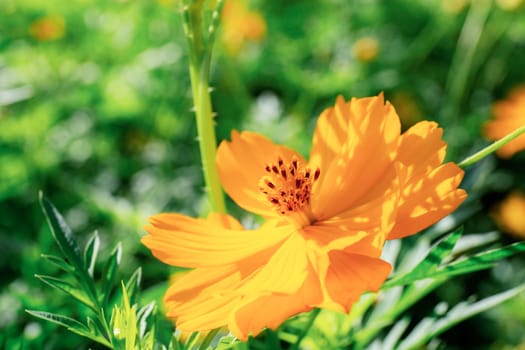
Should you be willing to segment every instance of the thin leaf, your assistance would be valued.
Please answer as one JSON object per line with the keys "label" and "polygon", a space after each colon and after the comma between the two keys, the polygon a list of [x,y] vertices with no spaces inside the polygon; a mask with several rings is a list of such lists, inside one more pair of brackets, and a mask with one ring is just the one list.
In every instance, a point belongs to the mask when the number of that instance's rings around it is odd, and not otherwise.
{"label": "thin leaf", "polygon": [[[525,291],[525,283],[519,286],[473,303],[469,302],[462,302],[453,307],[450,311],[446,313],[444,317],[430,317],[422,320],[425,324],[414,336],[410,335],[399,345],[398,349],[403,350],[418,349],[423,347],[429,340],[434,338],[455,325],[464,320],[482,312],[490,309],[504,302]],[[418,328],[417,326],[414,330]]]}
{"label": "thin leaf", "polygon": [[433,272],[437,270],[444,258],[448,256],[463,233],[461,228],[445,237],[435,244],[424,259],[410,272],[386,282],[383,286],[383,289],[389,288],[395,286],[408,284],[414,281],[426,278]]}
{"label": "thin leaf", "polygon": [[121,260],[122,249],[120,241],[107,261],[106,264],[103,275],[102,293],[103,299],[103,308],[107,307],[110,294],[114,284],[116,272]]}
{"label": "thin leaf", "polygon": [[77,270],[83,270],[83,266],[80,247],[74,238],[71,230],[57,209],[45,198],[41,191],[40,196],[40,203],[47,220],[53,236],[64,255]]}
{"label": "thin leaf", "polygon": [[385,338],[381,345],[381,349],[394,349],[399,340],[408,327],[410,323],[410,318],[405,317],[395,323]]}
{"label": "thin leaf", "polygon": [[72,332],[90,339],[99,343],[107,347],[111,347],[109,341],[99,334],[93,331],[93,329],[72,318],[57,314],[47,312],[32,310],[26,310],[26,312],[38,318],[60,325],[66,328]]}
{"label": "thin leaf", "polygon": [[84,252],[84,265],[90,277],[94,277],[94,271],[96,260],[100,246],[100,239],[96,230],[87,243]]}
{"label": "thin leaf", "polygon": [[134,304],[136,301],[136,296],[140,286],[142,274],[142,270],[140,266],[134,271],[134,272],[126,284],[125,288],[128,294],[131,303]]}
{"label": "thin leaf", "polygon": [[180,343],[174,333],[169,344],[168,349],[169,350],[184,350],[184,348]]}
{"label": "thin leaf", "polygon": [[232,348],[233,346],[237,341],[237,340],[234,336],[228,335],[229,336],[224,336],[220,338],[216,348],[214,349],[217,350],[227,350]]}
{"label": "thin leaf", "polygon": [[91,299],[85,295],[83,291],[78,289],[70,283],[61,279],[50,276],[40,275],[35,275],[35,277],[50,286],[54,288],[62,291],[70,295],[87,306],[96,311],[96,307],[93,303]]}
{"label": "thin leaf", "polygon": [[66,223],[63,217],[53,205],[43,195],[40,191],[40,203],[49,225],[52,234],[59,247],[67,261],[74,269],[76,273],[75,275],[89,296],[93,300],[93,304],[98,304],[96,290],[92,279],[89,275],[88,271],[85,269],[80,247],[74,238],[71,230]]}
{"label": "thin leaf", "polygon": [[184,344],[184,349],[193,349],[198,341],[200,334],[200,332],[191,332]]}
{"label": "thin leaf", "polygon": [[[150,303],[139,309],[137,313],[138,326],[139,334],[140,337],[144,337],[145,334],[147,329],[148,324],[147,320],[150,316],[154,317],[155,315],[155,306],[156,306],[155,302],[150,302]],[[155,324],[154,322],[153,322],[152,323],[153,328]],[[150,333],[154,330],[150,329]]]}
{"label": "thin leaf", "polygon": [[453,276],[492,267],[494,263],[500,260],[516,254],[525,251],[525,242],[521,241],[501,248],[498,248],[483,252],[457,261],[445,266],[429,276],[431,278],[437,278],[445,276]]}
{"label": "thin leaf", "polygon": [[82,330],[88,332],[90,331],[88,327],[80,322],[72,318],[48,312],[33,310],[24,310],[29,314],[38,318],[60,325],[69,329],[75,329]]}
{"label": "thin leaf", "polygon": [[54,255],[41,254],[41,257],[60,269],[64,271],[69,273],[73,273],[75,272],[75,268],[62,258]]}

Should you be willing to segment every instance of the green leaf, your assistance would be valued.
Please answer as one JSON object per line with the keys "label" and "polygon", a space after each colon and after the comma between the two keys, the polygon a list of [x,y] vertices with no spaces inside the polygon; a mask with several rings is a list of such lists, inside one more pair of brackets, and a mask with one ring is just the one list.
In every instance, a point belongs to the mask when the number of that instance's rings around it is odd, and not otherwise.
{"label": "green leaf", "polygon": [[93,303],[91,299],[85,295],[83,291],[74,286],[70,283],[61,279],[50,276],[40,275],[35,275],[36,278],[42,281],[52,287],[62,291],[70,295],[92,309],[96,311],[96,307]]}
{"label": "green leaf", "polygon": [[458,229],[458,230],[450,234],[439,241],[433,246],[425,258],[410,272],[386,282],[382,287],[383,289],[390,288],[394,286],[403,285],[422,279],[428,278],[429,274],[437,270],[444,258],[448,256],[452,250],[462,234],[462,229]]}
{"label": "green leaf", "polygon": [[100,239],[96,230],[87,243],[84,252],[84,265],[89,275],[92,279],[94,275],[94,271],[96,260],[100,246]]}
{"label": "green leaf", "polygon": [[80,322],[74,319],[64,316],[57,314],[47,312],[32,310],[26,310],[27,313],[31,314],[31,315],[62,326],[72,330],[75,329],[84,331],[88,332],[90,331],[88,327]]}
{"label": "green leaf", "polygon": [[191,332],[184,344],[184,349],[192,349],[197,346],[196,345],[199,339],[200,332]]}
{"label": "green leaf", "polygon": [[41,257],[57,267],[64,271],[68,273],[73,273],[75,272],[75,268],[62,258],[54,255],[41,254]]}
{"label": "green leaf", "polygon": [[[486,298],[476,302],[461,302],[445,313],[437,311],[435,315],[423,319],[419,325],[415,327],[411,334],[407,338],[396,348],[401,350],[418,349],[423,347],[429,340],[434,338],[464,320],[482,312],[490,309],[504,302],[525,291],[525,283],[514,288]],[[436,311],[440,308],[436,306]]]}
{"label": "green leaf", "polygon": [[228,336],[224,336],[220,338],[216,348],[214,349],[217,350],[227,350],[232,348],[233,346],[237,341],[236,337],[229,335]]}
{"label": "green leaf", "polygon": [[489,268],[493,266],[495,262],[521,252],[525,252],[525,242],[521,241],[507,246],[486,251],[460,260],[447,265],[441,268],[437,271],[429,276],[427,277],[435,278],[448,277]]}
{"label": "green leaf", "polygon": [[73,268],[80,283],[93,301],[91,304],[96,304],[98,303],[96,291],[93,281],[84,265],[80,247],[74,238],[71,230],[66,223],[64,219],[55,207],[40,193],[40,203],[47,220],[52,234],[64,256],[67,260],[66,262]]}
{"label": "green leaf", "polygon": [[93,329],[72,318],[57,314],[47,312],[32,310],[26,310],[26,312],[38,318],[60,325],[75,333],[93,340],[109,348],[112,345],[104,337],[97,333],[93,331]]}
{"label": "green leaf", "polygon": [[107,308],[110,294],[114,284],[116,272],[121,260],[122,250],[120,241],[107,261],[104,269],[103,278],[102,288],[103,304],[102,302],[103,308]]}
{"label": "green leaf", "polygon": [[72,266],[73,266],[78,270],[83,270],[83,266],[81,254],[81,251],[77,243],[72,234],[71,230],[66,223],[64,219],[55,207],[45,198],[41,191],[40,196],[40,203],[47,220],[53,236],[59,247]]}
{"label": "green leaf", "polygon": [[142,270],[139,266],[134,272],[126,284],[125,288],[129,296],[130,301],[132,304],[136,302],[136,296],[140,286],[142,274]]}
{"label": "green leaf", "polygon": [[408,327],[410,323],[410,318],[405,317],[400,320],[392,327],[382,343],[380,349],[394,349],[399,340]]}
{"label": "green leaf", "polygon": [[168,349],[169,350],[184,350],[184,348],[180,343],[174,333],[169,344]]}
{"label": "green leaf", "polygon": [[[138,324],[139,336],[143,338],[147,330],[148,323],[147,321],[148,317],[156,315],[155,314],[155,307],[156,305],[154,301],[152,301],[138,310],[137,315]],[[153,325],[154,327],[154,323],[152,323]]]}

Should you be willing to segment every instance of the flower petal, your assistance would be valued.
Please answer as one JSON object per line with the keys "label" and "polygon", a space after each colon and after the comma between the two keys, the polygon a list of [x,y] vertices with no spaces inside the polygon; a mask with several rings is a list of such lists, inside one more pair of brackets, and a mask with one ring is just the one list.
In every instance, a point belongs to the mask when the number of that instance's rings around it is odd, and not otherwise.
{"label": "flower petal", "polygon": [[386,236],[393,226],[396,215],[399,192],[398,181],[395,170],[391,169],[384,174],[382,181],[366,195],[353,205],[355,206],[337,215],[303,228],[303,235],[307,241],[312,242],[322,251],[327,251],[337,249],[342,250],[361,242],[366,238],[371,244],[368,248],[361,247],[367,251],[366,255],[379,256]]}
{"label": "flower petal", "polygon": [[226,229],[217,224],[212,220],[196,219],[178,214],[160,214],[150,218],[150,225],[145,227],[149,234],[142,238],[142,243],[147,246],[158,259],[168,264],[186,267],[208,267],[225,265],[237,262],[276,245],[287,238],[293,231],[289,226],[275,227],[270,224],[262,227],[257,230]]}
{"label": "flower petal", "polygon": [[441,165],[445,157],[446,151],[446,144],[442,139],[443,130],[434,122],[423,121],[414,125],[401,136],[399,149],[396,159],[405,165],[407,171],[406,176],[411,177],[422,172],[427,173]]}
{"label": "flower petal", "polygon": [[308,270],[307,278],[301,287],[294,294],[284,294],[270,293],[258,295],[244,299],[233,312],[229,320],[228,327],[235,336],[242,340],[246,340],[249,335],[257,335],[262,329],[267,328],[275,329],[283,322],[290,317],[302,312],[310,311],[313,306],[318,304],[322,301],[322,296],[318,280],[310,266]]}
{"label": "flower petal", "polygon": [[197,269],[189,272],[175,282],[167,291],[164,298],[164,302],[167,310],[167,317],[174,318],[178,329],[185,331],[201,331],[214,329],[220,327],[225,326],[230,313],[236,306],[240,297],[231,293],[223,293],[226,291],[234,289],[240,282],[240,277],[236,265],[226,265],[221,267]]}
{"label": "flower petal", "polygon": [[347,313],[364,292],[371,291],[377,291],[381,286],[391,271],[391,265],[381,259],[373,258],[367,256],[355,254],[351,254],[341,251],[331,251],[328,256],[329,262],[327,267],[324,281],[324,285],[326,293],[326,298],[322,306],[328,308]]}
{"label": "flower petal", "polygon": [[313,188],[312,199],[312,207],[315,217],[322,220],[333,216],[352,207],[353,203],[360,199],[374,188],[391,165],[396,153],[400,131],[400,121],[393,107],[388,103],[384,104],[383,95],[377,97],[354,99],[347,103],[339,97],[332,111],[328,110],[321,115],[315,132],[310,162],[312,168],[319,166],[321,170],[320,178]]}
{"label": "flower petal", "polygon": [[259,181],[266,173],[265,166],[272,163],[275,163],[280,156],[286,162],[290,162],[295,157],[305,164],[304,160],[297,152],[284,146],[277,145],[265,137],[256,133],[250,132],[240,132],[232,131],[232,142],[223,141],[220,145],[217,152],[216,163],[221,182],[227,194],[241,207],[251,212],[267,217],[275,217],[279,214],[273,209],[273,205],[269,202],[261,192],[259,188]]}
{"label": "flower petal", "polygon": [[[515,89],[510,93],[508,98],[504,100],[496,102],[493,107],[493,112],[494,118],[484,125],[484,133],[490,140],[497,140],[503,137],[522,126],[525,125],[525,87],[522,86]],[[509,158],[516,153],[525,149],[525,135],[521,135],[496,151],[499,156],[503,158]]]}
{"label": "flower petal", "polygon": [[246,294],[252,294],[270,291],[276,293],[290,294],[294,293],[301,287],[305,280],[307,273],[307,261],[305,243],[304,239],[298,234],[292,234],[272,255],[269,259],[267,264],[247,279],[243,285],[236,289],[235,293]]}
{"label": "flower petal", "polygon": [[[407,236],[415,233],[433,224],[453,211],[464,201],[467,195],[465,191],[458,188],[464,174],[463,170],[453,163],[447,163],[433,170],[428,173],[413,177],[407,180],[403,187],[402,194],[395,225],[387,239],[395,239]],[[403,172],[404,167],[400,167],[400,172]]]}

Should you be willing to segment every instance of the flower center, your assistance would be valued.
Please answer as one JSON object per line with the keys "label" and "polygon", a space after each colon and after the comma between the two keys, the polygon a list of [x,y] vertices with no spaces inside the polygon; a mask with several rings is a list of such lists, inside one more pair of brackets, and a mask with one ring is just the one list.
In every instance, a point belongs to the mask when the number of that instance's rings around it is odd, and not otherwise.
{"label": "flower center", "polygon": [[318,179],[320,175],[320,170],[318,167],[313,173],[310,168],[306,167],[302,164],[294,157],[290,163],[285,163],[280,156],[275,163],[266,164],[265,169],[267,174],[261,178],[259,185],[260,190],[273,205],[276,210],[283,215],[289,214],[300,211],[304,206],[309,204],[311,192],[313,185]]}

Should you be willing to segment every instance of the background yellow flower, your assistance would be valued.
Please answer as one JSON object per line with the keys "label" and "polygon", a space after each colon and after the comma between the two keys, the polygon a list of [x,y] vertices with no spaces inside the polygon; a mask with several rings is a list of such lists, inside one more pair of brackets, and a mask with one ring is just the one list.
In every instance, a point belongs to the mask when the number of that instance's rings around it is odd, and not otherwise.
{"label": "background yellow flower", "polygon": [[[525,125],[525,86],[520,86],[511,91],[507,99],[496,102],[493,106],[493,119],[485,124],[484,128],[484,132],[487,137],[492,140],[497,140],[503,137],[522,126]],[[525,135],[521,135],[501,148],[496,152],[501,158],[508,158],[525,148]]]}
{"label": "background yellow flower", "polygon": [[249,10],[247,5],[246,0],[226,0],[222,12],[222,29],[221,42],[230,54],[237,54],[244,44],[250,41],[257,42],[263,39],[266,33],[266,22],[264,18],[259,12],[255,11]]}
{"label": "background yellow flower", "polygon": [[509,233],[517,236],[521,238],[525,238],[525,193],[518,191],[513,191],[500,203],[494,213],[496,221],[501,228],[503,230]]}

